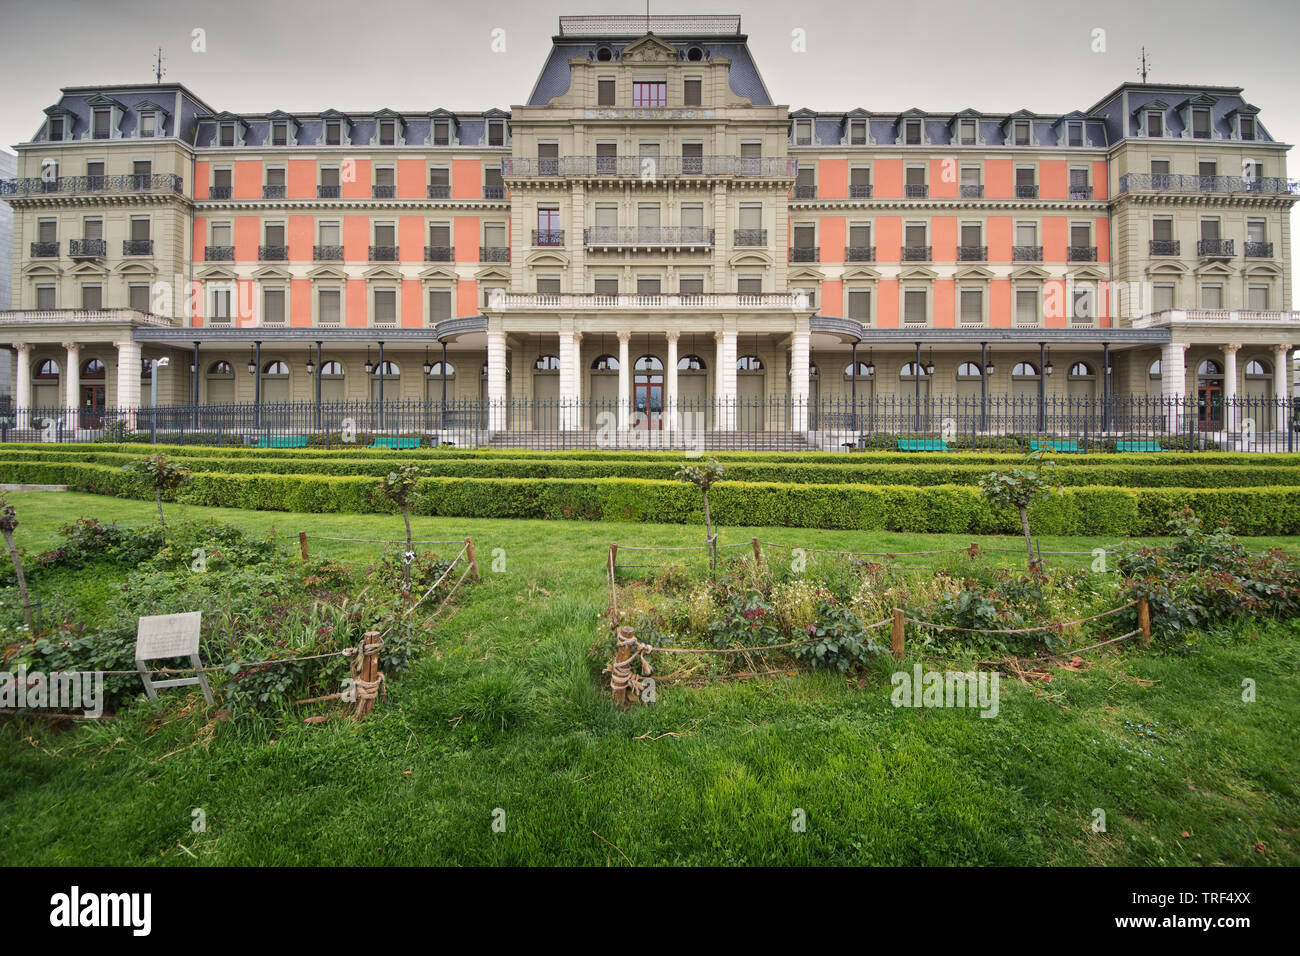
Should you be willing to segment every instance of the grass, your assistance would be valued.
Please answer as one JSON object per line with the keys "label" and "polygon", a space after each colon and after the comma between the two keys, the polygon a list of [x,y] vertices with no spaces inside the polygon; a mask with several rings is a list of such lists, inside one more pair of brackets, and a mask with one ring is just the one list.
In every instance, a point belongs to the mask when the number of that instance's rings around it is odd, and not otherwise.
{"label": "grass", "polygon": [[[474,537],[485,578],[437,634],[437,644],[365,722],[210,724],[197,698],[176,690],[157,706],[137,705],[115,721],[58,731],[42,720],[10,720],[0,726],[0,862],[8,864],[869,864],[1300,864],[1300,797],[1295,780],[1300,622],[1254,623],[1235,633],[1204,636],[1188,653],[1131,650],[1102,656],[1080,673],[1057,669],[1049,685],[1003,681],[1000,717],[983,720],[970,710],[898,710],[889,705],[891,660],[853,677],[821,672],[692,688],[663,684],[657,704],[617,712],[586,660],[607,598],[603,564],[608,543],[674,545],[699,542],[700,529],[640,524],[413,518],[416,538]],[[14,494],[20,546],[44,550],[59,526],[82,514],[131,524],[151,521],[152,504],[76,494]],[[344,537],[402,537],[401,516],[299,515],[171,505],[168,520],[215,515],[245,528]],[[968,546],[972,536],[727,528],[721,540],[894,552]],[[113,582],[102,577],[43,583],[69,592],[90,617]],[[376,545],[313,539],[312,552],[354,562],[374,557]],[[1113,543],[1095,538],[1043,538],[1042,549],[1086,552]],[[1258,701],[1241,702],[1242,679],[1257,681]],[[190,829],[195,807],[206,812],[206,832]],[[982,545],[1017,548],[1016,538],[982,538]],[[1090,829],[1096,808],[1106,812],[1106,832]],[[1296,539],[1270,538],[1249,543],[1295,547]],[[796,809],[806,813],[806,833],[791,828]]]}

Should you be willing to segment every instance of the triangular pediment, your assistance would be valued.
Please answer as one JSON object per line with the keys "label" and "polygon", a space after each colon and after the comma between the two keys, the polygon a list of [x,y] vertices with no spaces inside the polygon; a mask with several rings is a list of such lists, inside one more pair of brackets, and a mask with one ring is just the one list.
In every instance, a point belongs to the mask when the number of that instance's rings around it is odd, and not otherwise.
{"label": "triangular pediment", "polygon": [[400,280],[402,277],[400,270],[388,265],[381,265],[373,267],[362,274],[364,279],[371,280]]}
{"label": "triangular pediment", "polygon": [[954,272],[954,279],[961,280],[989,280],[994,278],[995,274],[986,268],[981,266],[968,266]]}
{"label": "triangular pediment", "polygon": [[309,271],[307,275],[311,279],[322,279],[343,280],[347,278],[347,274],[342,269],[332,266],[320,266]]}
{"label": "triangular pediment", "polygon": [[288,270],[280,266],[272,266],[268,265],[255,270],[252,274],[254,278],[261,280],[274,279],[288,280],[293,276]]}
{"label": "triangular pediment", "polygon": [[623,48],[620,58],[625,62],[670,62],[678,60],[677,49],[651,33],[647,34]]}
{"label": "triangular pediment", "polygon": [[1017,280],[1022,279],[1046,279],[1051,276],[1047,271],[1037,266],[1025,266],[1013,270],[1010,277]]}

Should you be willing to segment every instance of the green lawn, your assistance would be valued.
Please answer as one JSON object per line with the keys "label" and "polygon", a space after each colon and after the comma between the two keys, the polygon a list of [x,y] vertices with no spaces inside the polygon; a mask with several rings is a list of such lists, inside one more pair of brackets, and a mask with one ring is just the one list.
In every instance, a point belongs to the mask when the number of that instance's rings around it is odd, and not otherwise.
{"label": "green lawn", "polygon": [[[824,672],[692,688],[664,684],[656,704],[617,712],[586,661],[607,597],[603,564],[608,543],[677,545],[699,541],[701,529],[641,524],[416,518],[417,538],[474,536],[485,579],[438,632],[436,645],[364,723],[213,724],[199,711],[178,715],[180,691],[155,709],[139,704],[117,720],[59,732],[36,720],[0,724],[0,862],[55,864],[774,864],[1300,864],[1297,722],[1300,717],[1300,623],[1264,624],[1205,638],[1185,654],[1128,648],[1077,674],[1059,669],[1049,685],[1003,681],[1000,717],[989,721],[968,710],[904,710],[889,705],[892,659],[855,678]],[[131,523],[151,520],[152,504],[84,494],[11,494],[19,515],[18,543],[42,551],[60,525],[80,515]],[[243,527],[350,537],[399,537],[400,516],[299,515],[171,505],[168,520],[214,515]],[[968,546],[972,536],[724,528],[723,544],[750,540],[874,552]],[[312,551],[356,562],[374,554],[374,546],[313,540]],[[1111,540],[1044,537],[1042,549],[1089,551]],[[96,612],[100,580],[81,592],[87,618]],[[1241,702],[1242,679],[1257,681],[1258,701]],[[192,809],[206,811],[207,832],[191,831]],[[1095,807],[1106,812],[1106,833],[1090,829]],[[806,833],[791,830],[795,810],[806,812]],[[1296,546],[1297,539],[1274,538],[1249,543]],[[496,809],[504,810],[505,832],[491,829]],[[1016,538],[981,541],[1014,549]]]}

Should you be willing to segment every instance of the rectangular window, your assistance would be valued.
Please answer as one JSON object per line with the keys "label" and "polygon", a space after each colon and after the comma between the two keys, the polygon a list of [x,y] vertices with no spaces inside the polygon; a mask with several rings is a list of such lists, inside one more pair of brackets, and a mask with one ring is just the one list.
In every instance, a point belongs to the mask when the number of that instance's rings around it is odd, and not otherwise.
{"label": "rectangular window", "polygon": [[850,168],[850,198],[871,198],[871,168],[864,166],[855,166]]}
{"label": "rectangular window", "polygon": [[689,107],[697,107],[702,105],[702,80],[697,78],[687,78],[684,82],[684,94],[683,105]]}
{"label": "rectangular window", "polygon": [[130,229],[131,239],[137,241],[146,241],[150,239],[150,220],[146,217],[134,217],[130,223]]}
{"label": "rectangular window", "polygon": [[926,245],[927,227],[925,223],[906,223],[904,233],[904,244],[909,247],[919,247]]}
{"label": "rectangular window", "polygon": [[1068,126],[1068,145],[1074,147],[1080,147],[1084,145],[1083,124],[1078,122],[1071,122]]}
{"label": "rectangular window", "polygon": [[231,304],[231,289],[226,286],[212,289],[211,298],[211,310],[210,317],[213,321],[222,322],[229,322],[232,315]]}
{"label": "rectangular window", "polygon": [[271,124],[271,145],[276,146],[284,146],[288,144],[288,122],[278,121]]}
{"label": "rectangular window", "polygon": [[53,219],[43,219],[38,221],[38,242],[43,243],[52,243],[57,241],[57,220]]}
{"label": "rectangular window", "polygon": [[232,170],[228,168],[217,168],[213,170],[213,176],[212,187],[216,190],[223,191],[228,198],[232,183]]}
{"label": "rectangular window", "polygon": [[272,247],[283,247],[285,244],[285,227],[283,223],[267,223],[265,226],[265,245]]}
{"label": "rectangular window", "polygon": [[594,279],[593,290],[597,295],[617,295],[619,292],[619,280],[615,277],[597,277]]}
{"label": "rectangular window", "polygon": [[633,83],[633,106],[650,108],[666,106],[666,82],[660,81],[638,81]]}
{"label": "rectangular window", "polygon": [[638,219],[637,224],[640,229],[657,229],[660,225],[660,205],[657,203],[639,203],[637,211]]}
{"label": "rectangular window", "polygon": [[816,229],[815,225],[809,224],[799,224],[794,226],[793,231],[793,240],[795,249],[813,249],[816,244]]}
{"label": "rectangular window", "polygon": [[1252,285],[1248,287],[1247,305],[1250,310],[1259,311],[1264,311],[1269,309],[1269,287],[1265,285]]}
{"label": "rectangular window", "polygon": [[103,222],[101,218],[96,217],[83,219],[83,239],[103,239]]}
{"label": "rectangular window", "polygon": [[451,125],[449,120],[435,120],[433,124],[432,135],[432,145],[437,146],[445,146],[450,145],[450,131]]}
{"label": "rectangular window", "polygon": [[928,292],[923,289],[906,289],[904,293],[904,323],[911,325],[925,325],[928,318],[927,306],[928,300]]}
{"label": "rectangular window", "polygon": [[762,281],[761,277],[739,277],[737,280],[737,293],[740,295],[762,295]]}
{"label": "rectangular window", "polygon": [[977,144],[977,120],[971,118],[960,120],[959,129],[959,144],[965,146]]}
{"label": "rectangular window", "polygon": [[48,138],[51,140],[60,141],[64,139],[64,120],[60,117],[55,117],[50,120],[49,125]]}
{"label": "rectangular window", "polygon": [[429,309],[428,322],[430,325],[451,318],[451,291],[447,289],[430,289],[429,294]]}
{"label": "rectangular window", "polygon": [[325,124],[325,145],[341,145],[341,134],[342,124],[338,121],[330,121]]}
{"label": "rectangular window", "polygon": [[1240,117],[1240,124],[1241,138],[1244,140],[1253,140],[1256,138],[1255,131],[1255,120],[1253,116],[1248,116],[1244,115]]}
{"label": "rectangular window", "polygon": [[396,139],[396,122],[389,120],[379,122],[379,145],[395,145]]}
{"label": "rectangular window", "polygon": [[140,113],[140,136],[149,137],[155,136],[157,129],[156,114],[152,112]]}
{"label": "rectangular window", "polygon": [[374,184],[383,187],[393,187],[395,184],[395,169],[391,166],[376,166],[374,169]]}
{"label": "rectangular window", "polygon": [[960,244],[964,247],[979,247],[983,245],[982,236],[982,224],[976,222],[971,223],[962,223],[961,228]]}
{"label": "rectangular window", "polygon": [[1031,145],[1031,130],[1030,121],[1015,121],[1013,132],[1013,143],[1017,146],[1027,146]]}
{"label": "rectangular window", "polygon": [[215,222],[211,224],[210,233],[210,245],[215,246],[227,247],[232,245],[231,236],[231,224],[227,222]]}
{"label": "rectangular window", "polygon": [[702,295],[704,291],[704,279],[698,276],[686,277],[684,276],[679,279],[679,294],[684,295]]}
{"label": "rectangular window", "polygon": [[1213,310],[1217,310],[1222,308],[1222,286],[1218,284],[1204,284],[1201,288],[1201,308]]}
{"label": "rectangular window", "polygon": [[795,145],[802,146],[812,144],[812,125],[811,121],[805,120],[796,121],[795,128]]}
{"label": "rectangular window", "polygon": [[1262,243],[1267,241],[1266,230],[1266,221],[1261,219],[1251,219],[1247,221],[1246,236],[1247,242],[1256,243]]}
{"label": "rectangular window", "polygon": [[263,291],[263,313],[262,324],[269,325],[283,325],[285,321],[285,290],[281,288],[268,288]]}
{"label": "rectangular window", "polygon": [[1175,286],[1171,284],[1158,284],[1153,287],[1153,310],[1157,312],[1169,310],[1175,308]]}
{"label": "rectangular window", "polygon": [[614,106],[616,102],[616,81],[612,78],[600,78],[597,82],[597,106]]}
{"label": "rectangular window", "polygon": [[852,223],[849,228],[849,247],[857,249],[864,249],[871,246],[871,223]]}
{"label": "rectangular window", "polygon": [[618,206],[615,204],[597,204],[595,211],[595,227],[602,229],[612,229],[617,227],[618,223]]}
{"label": "rectangular window", "polygon": [[1151,175],[1157,177],[1163,177],[1170,175],[1170,162],[1166,159],[1151,159]]}
{"label": "rectangular window", "polygon": [[36,308],[39,310],[51,310],[56,307],[55,286],[51,285],[41,285],[36,287]]}
{"label": "rectangular window", "polygon": [[1218,240],[1220,237],[1220,221],[1216,218],[1201,219],[1200,226],[1201,240]]}
{"label": "rectangular window", "polygon": [[150,285],[142,283],[133,283],[128,288],[128,307],[134,311],[146,313],[150,312]]}
{"label": "rectangular window", "polygon": [[1161,113],[1157,112],[1149,112],[1146,114],[1147,122],[1147,135],[1151,137],[1163,137],[1163,117]]}
{"label": "rectangular window", "polygon": [[1202,159],[1198,161],[1198,175],[1202,177],[1213,177],[1217,176],[1217,160],[1211,159]]}
{"label": "rectangular window", "polygon": [[1194,108],[1192,112],[1192,124],[1193,138],[1202,139],[1209,139],[1211,130],[1210,111],[1204,108]]}
{"label": "rectangular window", "polygon": [[684,232],[695,232],[702,231],[704,227],[704,208],[702,203],[683,204],[681,211],[681,225]]}
{"label": "rectangular window", "polygon": [[1035,223],[1029,222],[1016,223],[1016,245],[1021,246],[1037,246],[1037,228]]}
{"label": "rectangular window", "polygon": [[867,124],[865,120],[854,120],[850,122],[849,137],[850,145],[866,145],[868,140],[867,131]]}
{"label": "rectangular window", "polygon": [[233,147],[235,144],[235,127],[233,123],[220,124],[219,131],[219,145],[223,147]]}
{"label": "rectangular window", "polygon": [[661,291],[661,281],[659,277],[637,277],[637,295],[659,295]]}
{"label": "rectangular window", "polygon": [[981,289],[962,289],[960,301],[960,320],[962,325],[983,325],[983,294]]}
{"label": "rectangular window", "polygon": [[1092,230],[1089,224],[1076,223],[1070,225],[1070,245],[1076,247],[1090,247],[1092,244]]}
{"label": "rectangular window", "polygon": [[867,323],[871,322],[871,298],[872,294],[870,290],[849,290],[848,295],[848,317],[860,322]]}
{"label": "rectangular window", "polygon": [[561,280],[559,276],[538,276],[536,280],[536,291],[540,294],[558,295],[561,291]]}
{"label": "rectangular window", "polygon": [[110,139],[111,112],[110,108],[94,109],[92,119],[92,135],[94,139]]}
{"label": "rectangular window", "polygon": [[286,184],[286,170],[282,167],[270,167],[266,169],[266,185],[269,186],[282,189]]}
{"label": "rectangular window", "polygon": [[505,237],[505,225],[502,223],[486,223],[484,226],[484,245],[490,248],[504,248],[506,244]]}
{"label": "rectangular window", "polygon": [[395,325],[397,320],[396,307],[396,289],[376,289],[373,294],[374,310],[373,323],[377,325]]}
{"label": "rectangular window", "polygon": [[739,209],[739,228],[743,230],[757,230],[762,228],[762,206],[758,204],[742,204]]}
{"label": "rectangular window", "polygon": [[493,120],[488,122],[488,146],[503,146],[505,143],[505,122],[501,120]]}
{"label": "rectangular window", "polygon": [[318,294],[318,324],[324,326],[339,326],[341,319],[341,293],[339,289],[319,289]]}
{"label": "rectangular window", "polygon": [[339,168],[335,167],[322,167],[319,172],[320,179],[319,184],[324,187],[335,189],[339,188],[340,178]]}
{"label": "rectangular window", "polygon": [[1152,223],[1152,238],[1157,241],[1172,241],[1173,237],[1173,222],[1172,218],[1163,217],[1154,219]]}
{"label": "rectangular window", "polygon": [[102,308],[102,289],[100,285],[96,284],[87,284],[81,286],[81,308],[84,310],[98,310]]}
{"label": "rectangular window", "polygon": [[429,244],[434,247],[445,248],[451,247],[451,227],[449,223],[431,223],[429,226]]}
{"label": "rectangular window", "polygon": [[374,226],[374,245],[378,247],[395,247],[395,226],[391,223],[376,223]]}
{"label": "rectangular window", "polygon": [[913,119],[905,121],[905,128],[904,143],[907,145],[920,145],[922,142],[922,122],[918,119]]}
{"label": "rectangular window", "polygon": [[329,222],[321,222],[319,225],[319,244],[323,246],[337,246],[341,245],[341,232],[340,223],[331,221]]}
{"label": "rectangular window", "polygon": [[1039,324],[1038,291],[1030,289],[1021,289],[1016,291],[1016,321],[1018,326],[1033,326]]}

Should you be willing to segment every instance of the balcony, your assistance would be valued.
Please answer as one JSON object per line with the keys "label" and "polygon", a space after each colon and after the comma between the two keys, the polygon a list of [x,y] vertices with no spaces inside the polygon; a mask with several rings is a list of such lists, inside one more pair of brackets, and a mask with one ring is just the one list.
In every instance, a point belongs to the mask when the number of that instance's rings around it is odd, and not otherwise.
{"label": "balcony", "polygon": [[873,197],[873,188],[871,184],[851,184],[849,187],[849,198],[856,199],[868,199]]}
{"label": "balcony", "polygon": [[0,196],[32,196],[49,195],[159,193],[183,193],[183,178],[174,174],[127,174],[111,176],[73,176],[47,180],[38,177],[0,180]]}
{"label": "balcony", "polygon": [[1022,199],[1037,199],[1039,194],[1038,187],[1036,184],[1018,184],[1014,187],[1015,193],[1015,198]]}
{"label": "balcony", "polygon": [[1149,240],[1149,254],[1152,256],[1179,256],[1181,244],[1179,240],[1157,239]]}
{"label": "balcony", "polygon": [[594,226],[583,230],[584,245],[588,247],[711,247],[714,243],[715,229],[692,226],[673,227],[669,226]]}
{"label": "balcony", "polygon": [[374,184],[371,192],[372,198],[379,199],[392,199],[396,197],[396,188],[395,184]]}
{"label": "balcony", "polygon": [[399,261],[398,247],[395,245],[369,245],[369,260],[372,262],[395,262]]}
{"label": "balcony", "polygon": [[69,245],[69,256],[74,259],[84,259],[105,258],[107,254],[107,241],[101,238],[86,238],[82,239],[71,239]]}
{"label": "balcony", "polygon": [[1041,262],[1043,257],[1043,246],[1016,245],[1012,247],[1012,262]]}
{"label": "balcony", "polygon": [[232,186],[228,185],[213,185],[209,187],[208,198],[212,200],[228,200],[232,198]]}
{"label": "balcony", "polygon": [[153,254],[153,240],[149,239],[132,239],[123,241],[123,256],[148,256]]}
{"label": "balcony", "polygon": [[876,257],[876,247],[873,245],[865,246],[850,246],[846,247],[846,261],[851,262],[874,262]]}
{"label": "balcony", "polygon": [[260,261],[288,261],[288,249],[287,245],[264,245],[258,247],[258,256]]}
{"label": "balcony", "polygon": [[907,198],[928,198],[928,184],[904,184],[904,196]]}
{"label": "balcony", "polygon": [[979,262],[987,261],[987,246],[978,245],[959,245],[957,251],[957,261],[966,262],[972,261]]}
{"label": "balcony", "polygon": [[159,315],[128,309],[34,309],[22,310],[0,311],[0,323],[6,326],[23,325],[66,325],[127,324],[135,326],[170,327],[176,325],[175,321]]}
{"label": "balcony", "polygon": [[480,262],[485,263],[497,262],[502,263],[510,261],[510,252],[509,247],[501,246],[480,246]]}
{"label": "balcony", "polygon": [[930,261],[932,248],[930,245],[904,245],[901,249],[901,261],[906,262]]}
{"label": "balcony", "polygon": [[978,199],[984,197],[984,186],[981,184],[960,184],[960,198],[974,198]]}
{"label": "balcony", "polygon": [[820,247],[801,247],[798,246],[790,248],[788,262],[820,262]]}
{"label": "balcony", "polygon": [[451,188],[449,184],[429,184],[427,187],[427,198],[432,199],[447,199],[451,198]]}
{"label": "balcony", "polygon": [[439,246],[427,245],[425,248],[425,262],[450,262],[454,260],[454,250],[452,246]]}
{"label": "balcony", "polygon": [[1184,193],[1256,193],[1264,195],[1300,195],[1300,181],[1274,177],[1211,176],[1162,174],[1128,173],[1119,178],[1118,193],[1145,191]]}
{"label": "balcony", "polygon": [[767,231],[763,229],[735,229],[733,235],[733,245],[739,247],[762,247],[767,245]]}
{"label": "balcony", "polygon": [[1260,324],[1269,326],[1288,325],[1300,326],[1300,311],[1284,310],[1244,310],[1166,309],[1134,319],[1131,324],[1133,328],[1147,328],[1187,323],[1198,324]]}
{"label": "balcony", "polygon": [[205,247],[204,254],[204,261],[211,262],[234,262],[234,247],[229,245],[218,246],[210,245]]}
{"label": "balcony", "polygon": [[1070,262],[1097,262],[1097,246],[1080,246],[1070,245],[1067,250],[1067,260]]}
{"label": "balcony", "polygon": [[484,199],[497,200],[503,200],[505,197],[505,189],[504,185],[484,185],[482,191]]}
{"label": "balcony", "polygon": [[340,198],[340,186],[337,184],[329,185],[320,183],[317,187],[317,198],[334,199]]}
{"label": "balcony", "polygon": [[504,179],[561,178],[641,178],[646,174],[645,159],[652,158],[654,164],[651,172],[652,178],[696,176],[719,178],[758,178],[793,179],[797,172],[797,161],[791,158],[779,157],[741,157],[728,155],[643,157],[638,155],[601,156],[528,157],[503,158],[501,168]]}
{"label": "balcony", "polygon": [[647,294],[625,293],[504,293],[493,298],[489,304],[489,310],[512,311],[563,310],[572,312],[583,311],[605,312],[613,310],[674,312],[692,308],[710,310],[776,311],[786,312],[810,309],[807,295],[792,293],[669,293]]}
{"label": "balcony", "polygon": [[1091,200],[1093,197],[1093,190],[1091,186],[1071,185],[1069,188],[1069,198],[1072,200]]}
{"label": "balcony", "polygon": [[313,257],[314,261],[342,261],[344,258],[344,247],[341,245],[313,245]]}
{"label": "balcony", "polygon": [[1202,239],[1197,242],[1197,255],[1201,258],[1229,258],[1235,256],[1235,241],[1222,239]]}
{"label": "balcony", "polygon": [[802,199],[813,199],[817,198],[817,189],[816,185],[795,185],[793,192],[793,198],[797,200]]}
{"label": "balcony", "polygon": [[262,198],[267,199],[284,199],[287,195],[287,188],[285,184],[267,184],[262,187]]}
{"label": "balcony", "polygon": [[1245,241],[1243,255],[1248,258],[1273,258],[1273,243],[1269,242],[1255,241]]}
{"label": "balcony", "polygon": [[565,244],[565,233],[564,229],[552,230],[533,229],[532,232],[532,245],[535,247],[563,247]]}
{"label": "balcony", "polygon": [[32,242],[30,245],[30,254],[32,258],[57,258],[60,254],[60,243],[56,241],[52,242]]}

